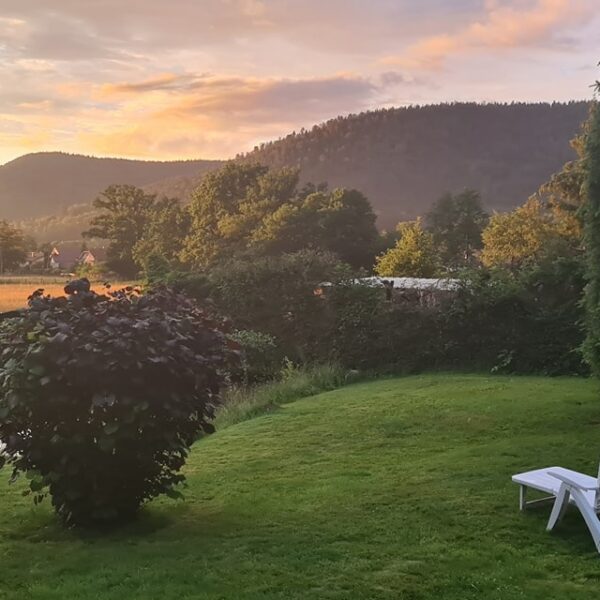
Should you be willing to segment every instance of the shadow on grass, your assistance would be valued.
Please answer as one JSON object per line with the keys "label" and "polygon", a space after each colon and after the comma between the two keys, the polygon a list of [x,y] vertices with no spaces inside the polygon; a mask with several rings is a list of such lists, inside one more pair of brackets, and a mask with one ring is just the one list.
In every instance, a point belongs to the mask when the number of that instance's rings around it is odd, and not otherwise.
{"label": "shadow on grass", "polygon": [[222,512],[200,507],[192,503],[180,502],[166,506],[158,504],[143,506],[133,519],[125,523],[118,523],[93,527],[65,527],[53,512],[32,509],[25,519],[14,521],[2,528],[1,535],[7,539],[18,541],[56,543],[78,541],[88,544],[105,543],[109,545],[120,542],[152,541],[171,537],[184,538],[204,537],[233,530],[236,526],[232,519],[228,519]]}

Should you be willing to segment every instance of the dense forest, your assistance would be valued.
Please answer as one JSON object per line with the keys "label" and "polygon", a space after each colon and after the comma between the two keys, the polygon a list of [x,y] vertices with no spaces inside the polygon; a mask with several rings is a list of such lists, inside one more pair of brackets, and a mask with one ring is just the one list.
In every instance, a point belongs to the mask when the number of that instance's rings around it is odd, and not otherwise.
{"label": "dense forest", "polygon": [[521,203],[567,161],[575,156],[568,143],[588,115],[588,104],[583,102],[527,104],[453,104],[389,109],[334,119],[307,132],[292,134],[281,140],[263,145],[241,158],[273,166],[294,165],[300,167],[303,179],[314,181],[328,181],[331,186],[343,185],[360,189],[372,201],[382,225],[390,227],[399,221],[424,214],[434,201],[446,191],[457,192],[467,187],[479,190],[488,209],[508,210]]}
{"label": "dense forest", "polygon": [[[390,229],[398,222],[424,214],[436,199],[446,192],[459,192],[466,188],[478,189],[487,210],[509,210],[520,204],[566,162],[575,158],[569,143],[587,116],[588,104],[584,102],[563,103],[467,104],[461,103],[388,109],[341,117],[257,147],[251,152],[237,156],[235,160],[246,163],[257,162],[272,167],[291,166],[300,167],[301,181],[328,182],[330,187],[343,186],[363,191],[374,207],[379,226]],[[220,161],[151,162],[114,159],[102,159],[57,153],[40,153],[25,156],[0,167],[0,216],[19,222],[19,226],[38,239],[70,239],[89,222],[91,208],[81,204],[89,203],[110,184],[125,183],[142,187],[148,192],[188,200],[206,172],[219,167]]]}
{"label": "dense forest", "polygon": [[[397,222],[424,214],[436,199],[446,192],[459,192],[467,187],[479,190],[488,210],[508,211],[520,204],[566,162],[575,158],[569,143],[588,116],[588,102],[563,103],[539,103],[487,104],[459,103],[387,109],[336,118],[307,131],[293,132],[284,138],[258,146],[251,152],[237,156],[236,160],[261,163],[272,167],[295,166],[300,168],[302,181],[328,182],[330,187],[345,186],[361,190],[374,205],[380,227],[392,228]],[[185,177],[146,188],[187,199],[202,177]]]}
{"label": "dense forest", "polygon": [[42,152],[26,155],[0,166],[0,217],[17,220],[49,216],[64,216],[68,207],[78,204],[91,203],[98,194],[109,185],[121,183],[142,186],[171,177],[201,174],[218,166],[219,161],[174,161],[168,162],[99,158],[55,152]]}

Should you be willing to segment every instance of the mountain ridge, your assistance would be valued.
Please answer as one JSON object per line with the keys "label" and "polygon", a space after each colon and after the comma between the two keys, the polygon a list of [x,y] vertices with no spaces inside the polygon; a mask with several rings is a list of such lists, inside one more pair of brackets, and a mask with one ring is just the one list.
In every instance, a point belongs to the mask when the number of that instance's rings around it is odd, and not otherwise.
{"label": "mountain ridge", "polygon": [[[273,167],[293,166],[300,169],[302,181],[327,182],[332,186],[356,187],[367,195],[379,216],[379,226],[391,228],[396,222],[422,215],[440,195],[469,187],[479,190],[488,210],[508,210],[520,204],[566,162],[576,156],[568,143],[578,132],[589,111],[589,102],[574,101],[567,103],[453,103],[384,109],[338,117],[312,127],[257,146],[253,151],[236,155],[232,160],[263,163]],[[64,213],[71,205],[88,203],[110,183],[127,183],[140,186],[150,192],[188,199],[206,172],[224,163],[218,160],[144,161],[124,158],[95,157],[57,152],[26,154],[0,167],[0,217],[19,220]]]}

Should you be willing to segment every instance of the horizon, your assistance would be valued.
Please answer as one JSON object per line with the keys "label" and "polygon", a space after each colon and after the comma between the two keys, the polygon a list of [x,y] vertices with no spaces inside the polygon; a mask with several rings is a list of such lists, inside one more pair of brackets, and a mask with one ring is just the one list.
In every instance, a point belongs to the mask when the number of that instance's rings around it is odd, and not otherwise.
{"label": "horizon", "polygon": [[177,0],[166,5],[158,0],[148,0],[135,6],[114,1],[77,3],[59,0],[49,9],[44,0],[5,0],[0,18],[0,73],[5,84],[0,92],[0,165],[28,153],[56,151],[100,157],[142,160],[223,160],[251,150],[256,145],[340,116],[385,108],[458,102],[561,102],[591,100],[598,59],[594,33],[600,24],[600,11],[595,0],[460,0],[449,5],[441,0],[425,0],[416,6],[407,0],[391,3],[384,0],[319,3],[313,0],[211,0],[193,5]]}

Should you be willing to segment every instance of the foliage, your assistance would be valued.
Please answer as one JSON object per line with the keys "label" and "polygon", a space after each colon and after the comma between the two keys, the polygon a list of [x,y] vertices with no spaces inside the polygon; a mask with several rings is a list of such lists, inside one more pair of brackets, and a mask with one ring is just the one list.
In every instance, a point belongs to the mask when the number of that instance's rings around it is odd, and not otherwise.
{"label": "foliage", "polygon": [[512,212],[493,215],[482,235],[484,246],[480,257],[484,265],[490,267],[500,266],[515,269],[521,266],[534,263],[544,255],[550,252],[556,255],[567,254],[579,245],[579,239],[549,210],[539,198],[533,197]]}
{"label": "foliage", "polygon": [[582,209],[584,204],[585,194],[584,190],[586,173],[584,156],[587,131],[587,122],[583,127],[583,131],[571,141],[571,145],[577,154],[578,158],[565,164],[560,171],[552,175],[548,181],[541,186],[537,194],[552,213],[555,221],[561,225],[565,235],[580,238],[582,234]]}
{"label": "foliage", "polygon": [[229,388],[224,395],[222,405],[218,408],[215,425],[218,430],[265,413],[275,410],[284,404],[341,387],[349,381],[349,372],[338,365],[331,364],[296,366],[288,362],[277,378],[258,386],[250,387],[246,386]]}
{"label": "foliage", "polygon": [[296,169],[285,168],[275,171],[261,165],[228,163],[221,169],[206,176],[195,193],[190,207],[191,217],[190,233],[185,242],[181,257],[184,262],[196,268],[205,268],[225,259],[246,254],[261,255],[288,253],[309,249],[334,252],[343,260],[355,266],[370,264],[376,239],[375,216],[367,199],[355,190],[338,189],[329,192],[324,185],[316,186],[308,184],[299,189],[299,175]]}
{"label": "foliage", "polygon": [[80,278],[85,277],[91,280],[97,280],[107,273],[103,266],[96,263],[92,264],[87,263],[77,265],[74,270],[75,275]]}
{"label": "foliage", "polygon": [[129,519],[142,503],[161,494],[178,496],[175,486],[185,479],[180,472],[191,445],[202,432],[212,432],[211,422],[228,366],[234,356],[221,325],[185,296],[160,288],[140,297],[131,287],[108,295],[89,293],[53,298],[37,292],[31,297],[30,308],[21,318],[9,320],[0,331],[0,351],[4,360],[0,372],[0,438],[14,477],[21,472],[32,478],[29,487],[36,503],[48,493],[56,511],[66,523],[83,524]]}
{"label": "foliage", "polygon": [[375,226],[375,215],[369,202],[365,196],[356,190],[336,189],[332,191],[320,190],[300,198],[295,202],[283,204],[272,213],[265,216],[262,222],[252,235],[252,246],[259,248],[261,252],[269,254],[288,253],[294,252],[307,248],[329,251],[335,254],[353,267],[371,267],[378,236]]}
{"label": "foliage", "polygon": [[154,201],[151,212],[140,237],[132,248],[132,257],[137,266],[144,267],[150,254],[159,255],[169,261],[175,262],[181,250],[183,240],[189,231],[190,223],[189,210],[181,205],[178,199],[165,197]]}
{"label": "foliage", "polygon": [[377,258],[375,270],[378,275],[385,277],[399,276],[404,277],[433,277],[438,269],[438,262],[432,234],[424,230],[420,218],[417,221],[399,224],[398,229],[400,234],[400,238],[395,246]]}
{"label": "foliage", "polygon": [[585,148],[585,156],[586,176],[584,188],[586,200],[584,212],[584,244],[587,256],[587,266],[586,270],[587,282],[585,293],[586,321],[587,333],[584,348],[584,355],[593,372],[596,376],[600,376],[600,111],[597,102],[590,113],[589,128]]}
{"label": "foliage", "polygon": [[323,330],[327,315],[327,305],[323,298],[315,293],[322,282],[334,282],[349,276],[349,270],[332,254],[306,250],[301,252],[274,257],[264,257],[253,260],[236,259],[214,268],[206,276],[182,278],[182,290],[195,286],[200,294],[207,294],[215,304],[219,311],[231,318],[234,326],[242,330],[255,330],[271,335],[277,340],[281,353],[296,361],[309,361],[323,345]]}
{"label": "foliage", "polygon": [[26,244],[22,231],[15,227],[5,220],[0,220],[0,274],[2,274],[7,270],[15,269],[25,258]]}
{"label": "foliage", "polygon": [[92,219],[88,230],[82,234],[86,237],[104,239],[110,241],[107,253],[107,266],[119,274],[130,277],[137,274],[147,253],[152,252],[159,252],[168,257],[173,257],[179,250],[182,236],[188,226],[185,211],[179,205],[178,200],[167,198],[157,199],[155,195],[149,194],[140,189],[130,185],[115,185],[108,187],[92,204],[99,214]]}
{"label": "foliage", "polygon": [[443,336],[448,366],[473,369],[481,368],[513,373],[541,373],[549,375],[572,374],[586,374],[586,369],[579,350],[583,337],[581,322],[583,315],[580,299],[584,283],[581,256],[547,259],[513,273],[500,269],[489,271],[469,271],[458,294],[446,308],[444,332]]}
{"label": "foliage", "polygon": [[442,314],[440,307],[429,307],[410,302],[386,302],[384,290],[367,285],[357,285],[352,282],[343,281],[327,292],[328,317],[327,328],[323,333],[322,352],[327,352],[322,360],[334,360],[346,368],[384,372],[408,373],[437,367],[444,359],[439,331]]}
{"label": "foliage", "polygon": [[246,384],[252,384],[273,379],[280,372],[282,361],[282,357],[277,347],[277,340],[271,335],[251,330],[237,330],[232,333],[228,337],[238,344],[242,350],[241,377],[242,382]]}
{"label": "foliage", "polygon": [[172,271],[171,265],[165,257],[159,253],[151,252],[144,259],[143,263],[145,280],[148,285],[152,286],[158,284],[165,284]]}
{"label": "foliage", "polygon": [[474,263],[476,253],[482,246],[482,232],[489,218],[482,206],[480,194],[474,190],[467,189],[460,193],[454,195],[447,193],[438,200],[426,215],[425,220],[427,230],[432,233],[435,247],[440,256],[442,264],[447,268],[465,267]]}

